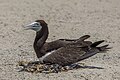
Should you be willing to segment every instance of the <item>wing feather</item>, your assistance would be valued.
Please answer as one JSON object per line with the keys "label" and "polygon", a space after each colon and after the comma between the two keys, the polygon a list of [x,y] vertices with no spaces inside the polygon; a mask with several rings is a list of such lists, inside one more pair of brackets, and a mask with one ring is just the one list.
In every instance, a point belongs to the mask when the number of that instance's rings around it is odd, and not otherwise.
{"label": "wing feather", "polygon": [[92,46],[91,45],[87,46],[84,46],[80,47],[82,46],[78,44],[77,46],[77,42],[75,45],[67,45],[63,47],[58,48],[58,49],[51,54],[45,57],[43,60],[44,63],[57,64],[62,65],[63,66],[72,64],[85,59],[90,57],[102,51],[105,51],[110,48],[107,48],[108,45],[105,45],[100,47],[96,47],[97,44],[98,45],[103,42],[104,42],[102,39],[101,41],[93,42],[95,43],[91,44],[96,46]]}
{"label": "wing feather", "polygon": [[51,64],[55,63],[54,64],[64,65],[68,65],[74,63],[78,61],[80,57],[86,54],[86,50],[85,50],[81,48],[77,47],[73,46],[75,47],[71,46],[73,47],[69,46],[71,47],[62,47],[57,50],[50,55],[44,58],[43,62],[48,63],[53,63]]}

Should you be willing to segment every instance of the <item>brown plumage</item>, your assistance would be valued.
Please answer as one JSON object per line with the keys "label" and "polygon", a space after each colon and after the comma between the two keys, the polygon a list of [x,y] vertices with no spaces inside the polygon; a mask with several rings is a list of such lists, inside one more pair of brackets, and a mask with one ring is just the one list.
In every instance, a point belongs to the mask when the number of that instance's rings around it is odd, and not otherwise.
{"label": "brown plumage", "polygon": [[[41,60],[39,61],[45,64],[57,64],[63,66],[69,65],[85,59],[94,55],[99,52],[106,50],[108,45],[106,45],[99,47],[95,47],[98,45],[103,42],[105,41],[101,40],[103,41],[98,41],[94,43],[93,43],[90,41],[83,41],[91,36],[87,35],[83,36],[78,39],[72,39],[74,40],[66,39],[61,39],[51,42],[46,42],[49,33],[47,23],[45,21],[41,20],[36,20],[36,21],[27,26],[30,29],[32,29],[36,31],[36,37],[34,43],[34,49],[38,58]],[[49,53],[50,52],[52,53]]]}

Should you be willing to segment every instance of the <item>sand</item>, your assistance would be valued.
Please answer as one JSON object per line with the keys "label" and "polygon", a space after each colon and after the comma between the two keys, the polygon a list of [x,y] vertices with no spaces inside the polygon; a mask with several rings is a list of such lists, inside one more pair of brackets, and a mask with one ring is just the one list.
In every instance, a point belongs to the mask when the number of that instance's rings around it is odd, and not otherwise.
{"label": "sand", "polygon": [[[0,0],[0,80],[120,80],[120,47],[120,0]],[[106,40],[106,42],[102,44],[108,44],[112,47],[113,47],[110,51],[101,53],[94,56],[90,58],[80,62],[81,63],[83,63],[89,67],[86,68],[82,68],[75,70],[71,70],[67,72],[53,73],[49,74],[39,73],[35,74],[35,73],[22,72],[18,72],[18,69],[19,70],[17,65],[18,61],[33,61],[38,60],[33,49],[33,43],[35,35],[35,31],[27,31],[22,27],[36,20],[41,19],[45,20],[48,24],[50,33],[47,41],[51,41],[62,38],[78,38],[83,35],[88,34],[92,36],[89,40],[95,41],[100,40]],[[101,67],[105,69],[100,69],[94,68],[88,69],[91,67]]]}

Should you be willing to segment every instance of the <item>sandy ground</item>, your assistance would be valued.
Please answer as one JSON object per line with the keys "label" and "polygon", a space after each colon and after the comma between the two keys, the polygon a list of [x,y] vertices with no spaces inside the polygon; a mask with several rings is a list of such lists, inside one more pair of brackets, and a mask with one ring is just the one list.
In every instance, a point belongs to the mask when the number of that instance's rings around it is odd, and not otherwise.
{"label": "sandy ground", "polygon": [[[120,80],[120,47],[120,0],[0,0],[0,80]],[[111,47],[113,47],[111,50],[105,53],[101,53],[94,56],[81,62],[82,63],[86,63],[84,64],[90,67],[86,68],[81,68],[76,70],[72,70],[67,72],[55,73],[47,74],[39,73],[37,74],[25,72],[18,72],[18,67],[17,65],[18,61],[32,61],[37,60],[37,58],[34,51],[32,46],[34,41],[35,33],[34,31],[27,31],[23,30],[23,26],[32,22],[37,19],[43,19],[48,23],[49,27],[50,34],[49,35],[48,41],[52,41],[57,39],[60,38],[78,38],[83,35],[86,34],[90,34],[91,36],[90,40],[95,41],[104,39],[107,41],[104,43],[110,44]],[[93,66],[94,67],[101,67],[105,69],[98,69],[96,68],[90,69],[88,68]]]}

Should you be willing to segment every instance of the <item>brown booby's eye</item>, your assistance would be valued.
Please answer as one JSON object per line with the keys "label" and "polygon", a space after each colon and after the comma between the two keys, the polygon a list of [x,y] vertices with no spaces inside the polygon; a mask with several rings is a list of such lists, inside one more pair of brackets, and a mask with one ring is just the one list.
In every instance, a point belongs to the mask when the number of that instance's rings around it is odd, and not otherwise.
{"label": "brown booby's eye", "polygon": [[38,25],[40,24],[36,23],[37,26],[40,26]]}
{"label": "brown booby's eye", "polygon": [[39,27],[41,25],[38,23],[36,23],[32,26],[35,27]]}

